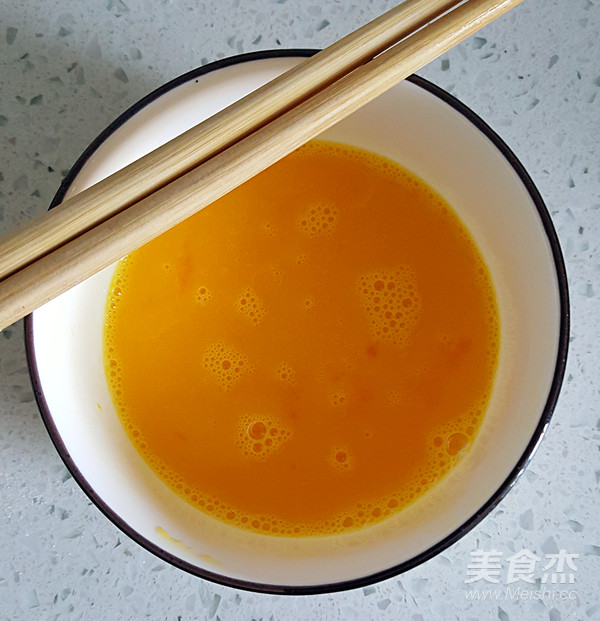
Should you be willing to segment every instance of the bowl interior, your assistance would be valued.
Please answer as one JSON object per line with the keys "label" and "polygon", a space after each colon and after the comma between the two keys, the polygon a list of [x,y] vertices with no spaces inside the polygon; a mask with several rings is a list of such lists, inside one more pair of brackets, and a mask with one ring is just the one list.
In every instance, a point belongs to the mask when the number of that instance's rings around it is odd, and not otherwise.
{"label": "bowl interior", "polygon": [[[539,439],[548,410],[548,397],[556,377],[560,349],[561,313],[560,285],[552,247],[536,199],[504,152],[469,118],[419,83],[406,81],[327,132],[324,138],[350,143],[383,154],[415,172],[448,199],[473,234],[489,266],[497,290],[501,323],[501,347],[498,374],[487,417],[470,453],[443,483],[399,515],[361,532],[327,538],[291,540],[246,533],[220,523],[198,512],[170,491],[145,464],[124,434],[109,395],[102,364],[102,335],[105,300],[114,265],[40,308],[32,316],[30,330],[31,365],[43,413],[58,449],[84,489],[117,524],[138,541],[166,559],[194,573],[229,584],[273,591],[334,588],[343,584],[359,584],[408,567],[440,550],[475,523],[503,494]],[[269,57],[230,65],[182,81],[161,91],[103,140],[83,164],[67,192],[69,197],[170,139],[295,64],[298,57]]]}

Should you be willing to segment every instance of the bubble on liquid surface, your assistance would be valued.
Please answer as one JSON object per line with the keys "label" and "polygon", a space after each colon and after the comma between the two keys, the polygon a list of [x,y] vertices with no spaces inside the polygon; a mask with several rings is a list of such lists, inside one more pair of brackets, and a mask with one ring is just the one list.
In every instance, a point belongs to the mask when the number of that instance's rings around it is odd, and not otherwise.
{"label": "bubble on liquid surface", "polygon": [[368,318],[370,330],[373,337],[397,345],[404,345],[417,324],[421,314],[421,301],[414,272],[407,265],[391,270],[383,270],[365,274],[359,280],[359,290],[365,312]]}
{"label": "bubble on liquid surface", "polygon": [[282,284],[282,270],[280,266],[276,265],[272,265],[271,268],[271,273],[273,277],[274,282],[279,285]]}
{"label": "bubble on liquid surface", "polygon": [[284,382],[291,384],[295,384],[295,372],[293,368],[288,363],[284,362],[276,369],[276,375],[278,379]]}
{"label": "bubble on liquid surface", "polygon": [[353,469],[354,465],[353,453],[345,447],[335,446],[330,450],[329,461],[330,465],[336,470],[343,472],[347,472]]}
{"label": "bubble on liquid surface", "polygon": [[468,436],[460,432],[456,432],[449,436],[446,443],[446,452],[451,456],[455,456],[465,449],[466,449],[469,443],[469,439]]}
{"label": "bubble on liquid surface", "polygon": [[265,222],[263,225],[263,229],[267,236],[271,237],[275,237],[276,233],[276,229],[274,225],[270,222]]}
{"label": "bubble on liquid surface", "polygon": [[207,304],[212,297],[212,292],[208,288],[204,286],[199,286],[196,291],[196,302],[202,306]]}
{"label": "bubble on liquid surface", "polygon": [[202,358],[202,365],[222,386],[227,391],[244,375],[251,372],[251,368],[246,357],[234,348],[224,343],[215,343],[207,348]]}
{"label": "bubble on liquid surface", "polygon": [[391,404],[398,405],[401,403],[401,397],[399,392],[395,390],[391,390],[388,394],[388,399]]}
{"label": "bubble on liquid surface", "polygon": [[236,443],[238,447],[245,456],[250,459],[262,461],[266,459],[281,447],[291,436],[291,431],[283,424],[274,417],[268,415],[256,414],[246,414],[241,417],[239,422]]}
{"label": "bubble on liquid surface", "polygon": [[339,407],[345,405],[347,402],[347,397],[345,389],[337,389],[329,393],[329,398],[330,404],[334,407]]}
{"label": "bubble on liquid surface", "polygon": [[329,236],[335,229],[339,220],[339,211],[335,205],[325,202],[317,202],[309,205],[301,214],[298,220],[300,230],[311,238]]}
{"label": "bubble on liquid surface", "polygon": [[252,289],[247,288],[239,297],[235,304],[236,310],[246,317],[256,326],[261,324],[266,311],[264,306]]}
{"label": "bubble on liquid surface", "polygon": [[315,306],[315,299],[312,297],[305,297],[302,302],[302,306],[303,310],[309,311],[312,310]]}

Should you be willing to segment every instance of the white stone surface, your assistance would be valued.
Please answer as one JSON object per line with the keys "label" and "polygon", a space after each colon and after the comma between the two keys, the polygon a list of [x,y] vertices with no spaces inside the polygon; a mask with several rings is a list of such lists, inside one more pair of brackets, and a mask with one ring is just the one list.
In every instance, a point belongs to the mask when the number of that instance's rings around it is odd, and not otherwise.
{"label": "white stone surface", "polygon": [[[33,399],[25,358],[21,322],[2,332],[0,343],[0,619],[119,619],[324,620],[537,619],[600,619],[600,408],[598,401],[600,314],[600,5],[598,0],[526,0],[521,6],[419,72],[468,104],[501,135],[527,168],[545,200],[561,240],[569,275],[572,317],[570,354],[565,382],[550,428],[528,469],[497,509],[458,543],[414,570],[371,587],[332,595],[293,597],[259,595],[217,586],[181,572],[140,549],[100,514],[70,477],[50,441]],[[63,176],[91,140],[131,104],[161,84],[201,64],[238,53],[271,48],[322,47],[393,6],[390,0],[202,0],[22,0],[18,3],[0,1],[0,231],[8,232],[47,208]],[[551,555],[561,550],[576,555],[573,585],[547,585],[567,594],[567,600],[506,597],[508,557],[524,549],[542,558],[533,575],[540,581]],[[498,585],[483,581],[465,585],[476,550],[501,551],[502,576]],[[516,581],[522,594],[543,590],[544,585]],[[473,590],[491,599],[467,599]]]}

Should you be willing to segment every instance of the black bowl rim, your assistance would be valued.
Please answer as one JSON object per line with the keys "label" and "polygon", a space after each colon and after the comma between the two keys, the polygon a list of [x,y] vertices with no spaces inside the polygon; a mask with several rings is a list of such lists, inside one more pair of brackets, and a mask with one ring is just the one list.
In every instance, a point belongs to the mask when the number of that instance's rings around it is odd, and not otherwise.
{"label": "black bowl rim", "polygon": [[[266,594],[311,595],[336,592],[364,587],[393,577],[417,566],[437,555],[464,536],[495,508],[513,486],[533,456],[548,426],[558,398],[565,371],[569,337],[570,316],[567,277],[559,241],[550,216],[541,195],[524,167],[512,151],[493,129],[469,108],[449,93],[422,77],[413,75],[406,79],[445,102],[461,114],[493,143],[518,175],[536,207],[549,242],[556,270],[560,305],[560,329],[556,363],[553,378],[546,403],[534,432],[522,455],[508,476],[482,507],[449,535],[413,558],[379,572],[348,580],[323,584],[294,586],[261,583],[228,577],[195,566],[169,553],[143,537],[133,529],[99,497],[80,471],[66,448],[56,427],[45,399],[37,369],[33,340],[33,324],[32,315],[25,317],[25,340],[27,359],[35,396],[43,420],[51,439],[73,478],[99,510],[123,532],[142,547],[168,563],[191,574],[215,583],[243,590]],[[319,51],[312,49],[276,49],[243,54],[221,59],[188,72],[166,83],[143,98],[128,109],[99,134],[78,159],[63,180],[51,204],[50,209],[61,202],[73,181],[89,158],[106,139],[140,110],[164,94],[176,87],[213,71],[248,61],[286,57],[309,57]]]}

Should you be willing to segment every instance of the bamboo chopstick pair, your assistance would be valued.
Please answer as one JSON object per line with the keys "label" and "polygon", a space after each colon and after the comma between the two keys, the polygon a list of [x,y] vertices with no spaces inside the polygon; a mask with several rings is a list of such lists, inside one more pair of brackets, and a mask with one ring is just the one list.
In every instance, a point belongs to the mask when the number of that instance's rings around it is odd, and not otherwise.
{"label": "bamboo chopstick pair", "polygon": [[402,4],[310,58],[238,102],[118,172],[68,200],[29,225],[0,241],[0,330],[189,217],[352,113],[522,1],[516,0],[406,0]]}

